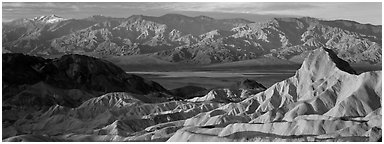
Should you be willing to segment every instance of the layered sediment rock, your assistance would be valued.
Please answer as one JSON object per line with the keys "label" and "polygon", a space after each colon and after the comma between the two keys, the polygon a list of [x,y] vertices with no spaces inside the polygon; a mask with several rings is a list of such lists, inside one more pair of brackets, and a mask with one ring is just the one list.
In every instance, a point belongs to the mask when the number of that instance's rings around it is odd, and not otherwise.
{"label": "layered sediment rock", "polygon": [[[263,92],[253,95],[237,104],[231,103],[209,112],[202,113],[185,121],[191,123],[178,131],[167,141],[376,141],[381,133],[381,112],[381,71],[368,72],[357,75],[348,63],[337,57],[334,52],[326,48],[322,48],[314,51],[306,58],[301,67],[293,77],[275,84]],[[221,121],[225,123],[213,123],[210,121]],[[230,121],[226,121],[227,117],[232,117]]]}

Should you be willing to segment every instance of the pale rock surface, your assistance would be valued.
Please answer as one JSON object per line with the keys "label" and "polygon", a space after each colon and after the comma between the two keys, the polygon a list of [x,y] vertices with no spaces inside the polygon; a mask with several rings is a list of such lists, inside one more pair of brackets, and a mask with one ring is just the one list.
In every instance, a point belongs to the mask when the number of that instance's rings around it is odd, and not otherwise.
{"label": "pale rock surface", "polygon": [[193,102],[211,101],[220,102],[228,102],[235,101],[240,98],[241,94],[239,91],[233,91],[227,88],[222,88],[224,89],[215,89],[210,91],[209,93],[202,97],[196,97],[188,100],[188,101]]}
{"label": "pale rock surface", "polygon": [[196,97],[188,100],[187,101],[193,102],[210,101],[227,103],[230,102],[239,102],[245,99],[254,94],[256,94],[265,90],[266,88],[261,84],[253,80],[246,79],[236,83],[235,86],[231,86],[234,88],[222,88],[214,89],[210,91],[204,96],[200,97]]}
{"label": "pale rock surface", "polygon": [[32,19],[29,19],[32,21],[46,23],[53,24],[51,23],[56,23],[62,21],[67,20],[67,19],[54,15],[50,15],[48,16],[44,16],[36,17]]}
{"label": "pale rock surface", "polygon": [[[46,111],[41,111],[30,114],[34,118],[25,118],[17,120],[13,125],[6,128],[13,130],[2,134],[7,137],[17,135],[17,136],[9,138],[3,141],[15,141],[44,140],[38,137],[47,134],[55,139],[63,140],[84,141],[150,141],[155,140],[165,141],[178,129],[183,125],[184,120],[199,113],[211,110],[223,105],[219,103],[209,103],[205,102],[191,103],[180,101],[173,101],[161,103],[145,103],[140,100],[145,99],[150,99],[142,95],[137,95],[129,93],[119,92],[121,93],[110,93],[94,98],[89,99],[79,106],[75,108],[68,108],[57,105],[53,106]],[[66,137],[65,134],[72,133],[72,137]],[[40,135],[35,139],[29,137],[35,137],[32,135]],[[44,139],[50,142],[50,138]],[[24,136],[20,135],[27,134]]]}
{"label": "pale rock surface", "polygon": [[[211,111],[199,114],[187,120],[184,124],[185,128],[179,130],[167,141],[370,141],[379,140],[378,135],[381,131],[381,71],[366,72],[359,75],[350,67],[348,63],[338,58],[334,52],[325,48],[321,48],[310,53],[294,76],[286,80],[275,84],[263,92],[257,93],[238,103],[231,103]],[[229,114],[234,122],[225,122]],[[214,120],[216,123],[209,122]]]}

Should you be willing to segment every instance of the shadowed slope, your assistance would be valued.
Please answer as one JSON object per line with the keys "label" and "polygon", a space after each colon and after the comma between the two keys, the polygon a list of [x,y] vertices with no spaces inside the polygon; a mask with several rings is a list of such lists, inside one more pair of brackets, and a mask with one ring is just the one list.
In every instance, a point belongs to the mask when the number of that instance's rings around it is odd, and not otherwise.
{"label": "shadowed slope", "polygon": [[[82,55],[65,55],[60,58],[50,60],[19,54],[4,54],[3,61],[4,66],[3,69],[4,71],[3,76],[5,85],[5,95],[19,95],[19,93],[23,93],[24,97],[14,97],[12,101],[16,102],[22,100],[19,98],[28,99],[31,97],[44,97],[47,99],[54,99],[57,101],[63,100],[67,102],[59,102],[57,103],[72,107],[77,106],[86,100],[92,97],[109,92],[121,91],[130,92],[138,94],[148,94],[154,92],[168,92],[162,86],[152,81],[146,80],[138,76],[130,74],[126,74],[122,69],[114,65],[110,62]],[[81,93],[86,93],[87,96],[75,95],[71,94],[65,91],[78,91]],[[17,88],[21,85],[27,85],[26,90]],[[7,89],[16,89],[13,93],[7,93]],[[25,105],[31,105],[27,103],[22,103]]]}

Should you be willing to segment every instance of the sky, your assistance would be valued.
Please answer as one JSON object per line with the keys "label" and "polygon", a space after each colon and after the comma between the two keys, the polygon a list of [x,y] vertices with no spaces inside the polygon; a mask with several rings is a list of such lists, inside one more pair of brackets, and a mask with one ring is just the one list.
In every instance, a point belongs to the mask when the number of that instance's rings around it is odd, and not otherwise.
{"label": "sky", "polygon": [[67,3],[57,2],[29,2],[25,3],[21,2],[2,2],[2,19],[4,23],[13,20],[23,18],[32,18],[38,16],[54,14],[66,18],[76,18],[74,19],[85,18],[94,15],[100,15],[116,17],[128,17],[135,14],[153,16],[160,16],[169,13],[175,13],[190,16],[206,15],[215,18],[232,18],[236,17],[241,18],[252,19],[258,16],[265,15],[282,16],[280,15],[299,16],[308,16],[328,20],[343,19],[356,21],[362,23],[368,23],[376,25],[382,25],[382,4],[379,2],[284,2],[199,2],[124,2],[112,2],[108,3],[104,2],[82,2],[78,3],[74,2]]}

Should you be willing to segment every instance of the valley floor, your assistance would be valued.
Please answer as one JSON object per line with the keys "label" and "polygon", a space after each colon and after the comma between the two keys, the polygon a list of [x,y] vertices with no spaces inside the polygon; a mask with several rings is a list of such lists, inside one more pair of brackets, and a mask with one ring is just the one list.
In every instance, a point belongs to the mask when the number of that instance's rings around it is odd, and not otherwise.
{"label": "valley floor", "polygon": [[261,83],[265,86],[268,87],[275,83],[294,75],[294,72],[284,72],[278,71],[274,73],[244,73],[222,72],[127,72],[129,73],[138,75],[147,79],[150,79],[157,82],[163,86],[168,89],[172,89],[185,86],[196,86],[203,87],[208,89],[215,88],[219,88],[230,87],[236,83],[236,82],[241,81],[247,79],[251,79],[257,81]]}
{"label": "valley floor", "polygon": [[[290,77],[294,75],[296,70],[299,68],[299,65],[292,66],[281,66],[247,67],[221,67],[211,68],[204,66],[179,67],[161,66],[155,66],[150,68],[143,66],[141,67],[137,66],[130,70],[126,66],[125,68],[128,74],[135,74],[140,76],[157,82],[163,86],[168,89],[173,89],[189,85],[203,87],[208,89],[230,87],[237,82],[246,79],[251,79],[261,83],[262,84],[267,87],[269,87],[275,83],[279,82]],[[361,73],[369,71],[381,70],[382,69],[381,65],[370,65],[356,64],[351,66],[358,72],[356,73]]]}

